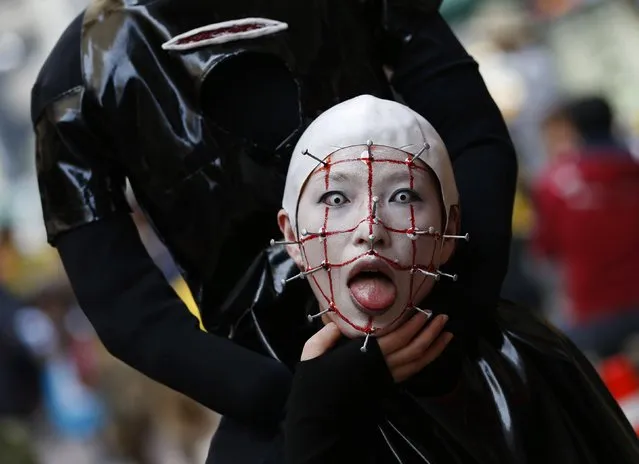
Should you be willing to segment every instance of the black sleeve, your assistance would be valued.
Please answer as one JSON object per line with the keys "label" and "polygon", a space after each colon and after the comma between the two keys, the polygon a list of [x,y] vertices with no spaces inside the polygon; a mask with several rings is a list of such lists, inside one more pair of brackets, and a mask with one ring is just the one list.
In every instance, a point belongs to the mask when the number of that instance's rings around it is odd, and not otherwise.
{"label": "black sleeve", "polygon": [[201,332],[197,322],[171,288],[146,252],[131,218],[124,193],[125,176],[116,159],[108,124],[102,120],[102,113],[84,87],[80,66],[80,39],[82,20],[81,14],[64,33],[41,70],[32,92],[32,117],[36,133],[36,152],[39,187],[49,241],[57,247],[79,303],[107,349],[115,356],[153,379],[181,392],[212,409],[246,423],[272,425],[281,420],[291,377],[290,372],[279,363],[241,348],[229,340]]}
{"label": "black sleeve", "polygon": [[346,464],[371,462],[375,458],[366,454],[373,448],[365,445],[373,435],[380,412],[379,402],[395,387],[376,340],[372,340],[367,353],[360,352],[362,340],[353,340],[320,357],[299,363],[294,378],[288,402],[285,423],[285,451],[287,464]]}
{"label": "black sleeve", "polygon": [[81,74],[80,49],[82,18],[81,14],[67,28],[45,62],[32,89],[31,114],[36,136],[36,166],[45,226],[49,241],[53,240],[58,234],[106,217],[117,212],[128,212],[129,208],[125,198],[125,176],[113,161],[113,149],[109,142],[113,137],[107,131],[108,124],[100,118],[100,114],[85,88]]}
{"label": "black sleeve", "polygon": [[151,378],[180,392],[216,411],[245,423],[268,426],[274,425],[281,420],[292,374],[282,364],[241,347],[227,339],[200,331],[197,319],[192,316],[148,255],[141,241],[132,219],[126,213],[109,217],[61,234],[55,242],[79,303],[92,323],[105,347],[115,356]]}
{"label": "black sleeve", "polygon": [[488,307],[495,307],[507,268],[511,233],[511,221],[517,173],[516,154],[506,126],[500,112],[486,88],[475,61],[467,53],[450,28],[439,14],[401,5],[393,8],[392,4],[432,4],[429,0],[414,2],[388,1],[389,9],[386,13],[387,29],[385,48],[388,52],[387,62],[393,71],[392,84],[408,105],[429,120],[440,134],[450,153],[460,194],[463,232],[468,232],[472,238],[468,246],[461,243],[452,270],[459,273],[459,283],[473,302]]}

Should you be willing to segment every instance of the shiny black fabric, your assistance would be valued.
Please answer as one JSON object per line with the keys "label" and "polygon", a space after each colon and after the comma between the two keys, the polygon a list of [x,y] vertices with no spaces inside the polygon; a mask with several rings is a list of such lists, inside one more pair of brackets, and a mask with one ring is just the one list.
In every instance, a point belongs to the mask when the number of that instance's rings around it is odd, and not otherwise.
{"label": "shiny black fabric", "polygon": [[[464,230],[474,236],[470,247],[461,247],[456,259],[461,280],[443,294],[441,307],[465,327],[459,331],[466,362],[446,362],[469,373],[468,394],[452,402],[453,410],[444,412],[410,397],[388,410],[389,421],[381,424],[390,445],[382,449],[389,456],[399,448],[410,463],[412,449],[400,435],[407,435],[416,449],[437,454],[462,462],[485,458],[492,446],[503,457],[535,452],[520,445],[507,420],[505,405],[514,405],[511,392],[543,397],[557,413],[548,418],[574,422],[588,448],[591,436],[582,413],[604,409],[610,401],[598,383],[588,404],[569,406],[578,384],[567,381],[582,375],[595,382],[585,363],[569,361],[575,354],[547,333],[535,332],[536,323],[510,319],[502,324],[488,303],[495,299],[506,267],[516,163],[505,126],[480,80],[475,66],[438,16],[429,14],[439,1],[249,1],[219,2],[197,0],[97,1],[71,25],[54,50],[34,87],[32,112],[38,138],[38,176],[49,240],[61,243],[76,293],[104,338],[123,360],[207,404],[224,406],[227,416],[215,437],[212,462],[282,462],[277,427],[256,427],[249,416],[264,416],[263,424],[277,421],[283,412],[278,398],[286,396],[288,370],[294,370],[302,344],[315,329],[305,321],[305,308],[313,303],[305,281],[282,287],[279,279],[296,271],[281,248],[262,252],[269,239],[279,235],[275,221],[291,148],[309,120],[335,103],[362,93],[393,97],[382,64],[394,69],[393,85],[409,105],[427,117],[440,132],[451,153],[463,203]],[[223,338],[199,333],[134,239],[133,226],[121,218],[128,209],[122,190],[128,178],[136,198],[180,265],[201,308],[206,327],[250,349],[241,351]],[[160,45],[171,37],[202,25],[251,15],[289,22],[288,33],[182,52],[163,51]],[[607,462],[625,462],[627,429],[611,424],[605,437],[618,449]],[[432,447],[432,436],[415,436],[414,424],[428,420],[441,442]],[[280,360],[288,369],[261,364],[251,372],[255,353]],[[534,424],[545,431],[553,424],[539,418]],[[563,445],[570,442],[563,429],[557,429]],[[476,431],[463,424],[491,424]],[[100,270],[89,261],[92,247]],[[255,93],[256,82],[264,82],[263,91]],[[468,207],[475,201],[492,207]],[[280,395],[256,394],[276,389]],[[484,414],[484,422],[468,413]],[[481,443],[473,433],[483,432]]]}
{"label": "shiny black fabric", "polygon": [[632,428],[592,366],[570,341],[523,308],[503,302],[491,322],[490,335],[481,330],[476,339],[461,346],[459,382],[452,392],[436,397],[417,385],[403,389],[388,401],[384,419],[378,429],[387,437],[389,444],[398,454],[404,449],[402,462],[458,463],[607,463],[633,463],[639,461],[639,442]]}
{"label": "shiny black fabric", "polygon": [[[93,3],[79,20],[81,82],[50,101],[39,96],[49,93],[46,71],[59,65],[49,61],[34,88],[33,118],[38,136],[38,172],[48,236],[52,243],[59,234],[126,209],[122,191],[127,177],[138,201],[180,265],[203,310],[204,322],[210,330],[227,330],[228,324],[207,308],[217,308],[235,283],[229,276],[237,277],[272,237],[279,236],[274,217],[280,203],[286,169],[292,147],[308,121],[337,102],[363,93],[393,97],[383,69],[382,48],[393,47],[387,29],[388,5],[377,2],[314,2],[266,1],[216,2],[189,0],[123,1],[109,0]],[[283,34],[178,52],[161,50],[161,44],[174,36],[206,24],[253,16],[277,19],[289,23],[289,30]],[[294,101],[283,101],[275,89],[270,107],[259,101],[221,101],[225,90],[240,87],[234,94],[240,96],[243,76],[258,72],[266,73],[267,82],[287,80],[297,90]],[[244,105],[242,112],[260,122],[273,118],[273,113],[287,115],[278,141],[261,143],[253,130],[245,134],[241,125],[227,117],[230,105]],[[437,9],[438,1],[417,2],[420,12]],[[68,51],[57,55],[73,61]],[[58,150],[59,145],[71,146],[71,151]]]}
{"label": "shiny black fabric", "polygon": [[[290,151],[309,120],[336,103],[363,93],[392,98],[394,90],[436,127],[450,150],[463,204],[463,229],[474,237],[470,245],[460,244],[453,270],[461,275],[455,284],[440,283],[429,307],[451,314],[451,321],[472,339],[476,326],[491,315],[507,262],[516,161],[506,128],[477,71],[477,65],[466,53],[435,10],[438,1],[252,1],[156,0],[126,1],[97,1],[71,25],[53,51],[34,87],[32,111],[37,134],[38,176],[49,240],[59,248],[78,298],[108,349],[140,371],[226,414],[213,444],[213,462],[262,462],[272,449],[277,463],[277,430],[270,425],[281,418],[286,390],[302,344],[314,330],[303,317],[311,296],[304,281],[282,288],[278,278],[296,271],[282,250],[263,251],[271,238],[280,236],[276,222]],[[179,264],[200,307],[208,334],[202,333],[145,254],[126,215],[125,178],[130,184],[140,205]],[[160,45],[171,37],[203,25],[246,16],[266,17],[288,22],[287,33],[179,52],[162,50]],[[395,71],[389,84],[383,64]]]}
{"label": "shiny black fabric", "polygon": [[[457,337],[439,360],[408,381],[381,395],[378,391],[383,382],[385,364],[378,349],[360,354],[361,340],[351,341],[329,353],[323,368],[301,362],[304,380],[294,380],[289,407],[295,431],[306,428],[309,434],[291,433],[290,438],[296,440],[292,463],[351,463],[508,464],[512,463],[585,464],[619,463],[626,464],[639,462],[639,442],[632,428],[592,366],[566,337],[528,311],[511,303],[502,302],[494,313],[477,326],[473,336]],[[296,338],[283,345],[277,345],[278,335],[269,340],[268,315],[261,309],[269,306],[285,310],[309,302],[308,310],[313,312],[313,297],[298,294],[294,302],[289,291],[302,291],[302,287],[283,291],[278,280],[295,272],[281,259],[282,249],[273,249],[263,255],[252,267],[253,284],[245,287],[255,289],[253,310],[245,315],[255,326],[265,347],[276,356],[288,362],[298,360],[305,337]],[[297,335],[318,329],[300,319],[290,318],[288,324],[281,324],[275,329]],[[378,356],[376,371],[367,378],[355,374],[364,361],[361,356]],[[308,428],[308,421],[318,420],[315,416],[307,417],[296,408],[313,410],[324,418],[326,427]],[[283,446],[273,438],[274,447]],[[368,391],[376,392],[372,398],[367,395]]]}
{"label": "shiny black fabric", "polygon": [[[271,238],[279,236],[276,221],[290,151],[309,120],[337,102],[364,93],[390,98],[394,97],[382,65],[396,66],[393,84],[405,100],[434,124],[449,147],[459,179],[462,201],[499,201],[490,219],[468,215],[463,227],[475,237],[468,250],[459,249],[456,268],[470,299],[495,301],[506,268],[516,162],[504,124],[481,82],[461,82],[445,107],[426,82],[448,79],[453,87],[458,76],[477,75],[476,66],[435,13],[439,1],[357,1],[304,3],[281,1],[210,2],[165,0],[130,2],[110,0],[95,3],[68,28],[46,63],[33,90],[32,114],[37,134],[38,177],[47,231],[52,244],[60,234],[128,209],[122,192],[127,178],[137,200],[179,264],[200,307],[206,328],[226,335],[232,322],[220,308],[247,266]],[[178,52],[160,49],[168,38],[203,25],[246,16],[272,17],[290,24],[287,33]],[[465,124],[459,110],[475,104],[484,117],[466,116],[473,122],[472,136],[459,137],[456,121]],[[497,183],[477,175],[478,165],[502,180]],[[60,79],[62,64],[79,76]],[[468,87],[468,104],[458,100]],[[424,27],[434,31],[421,38]]]}

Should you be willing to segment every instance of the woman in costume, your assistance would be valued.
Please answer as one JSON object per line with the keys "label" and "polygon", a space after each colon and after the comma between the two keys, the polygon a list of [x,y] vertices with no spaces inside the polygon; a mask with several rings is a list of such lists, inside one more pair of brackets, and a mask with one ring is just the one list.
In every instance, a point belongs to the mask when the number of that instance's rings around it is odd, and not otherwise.
{"label": "woman in costume", "polygon": [[[285,423],[286,463],[429,463],[433,464],[590,463],[639,463],[639,441],[623,414],[591,366],[567,338],[523,309],[502,302],[490,309],[469,305],[464,312],[483,312],[475,332],[453,335],[445,330],[447,315],[431,311],[429,296],[441,278],[457,282],[457,276],[439,270],[453,255],[456,240],[469,238],[460,234],[460,201],[448,152],[440,136],[426,120],[402,104],[363,95],[333,107],[314,121],[299,140],[290,163],[279,222],[285,246],[301,273],[288,279],[305,278],[313,291],[316,303],[309,306],[309,318],[320,330],[306,342],[293,382]],[[478,214],[492,206],[486,203]],[[397,343],[410,337],[410,343]]]}
{"label": "woman in costume", "polygon": [[[480,76],[478,69],[437,11],[439,0],[338,1],[305,1],[105,0],[93,2],[66,30],[45,63],[33,89],[32,116],[37,138],[38,179],[49,242],[58,250],[78,300],[108,351],[135,369],[225,415],[212,443],[211,460],[216,463],[261,463],[268,459],[278,432],[301,344],[309,337],[303,308],[290,306],[309,295],[306,286],[278,283],[295,267],[284,251],[261,252],[278,232],[274,217],[279,209],[286,169],[295,143],[310,121],[335,103],[365,93],[391,99],[396,91],[406,103],[435,124],[448,146],[462,195],[470,202],[493,204],[491,219],[465,214],[463,227],[473,235],[473,242],[455,255],[464,296],[483,306],[494,305],[507,266],[516,159],[505,125]],[[197,303],[206,334],[175,293],[147,254],[130,215],[124,192],[126,180],[151,224],[178,264]],[[475,324],[454,314],[464,304],[447,298],[432,306],[445,307],[455,334],[471,330]]]}

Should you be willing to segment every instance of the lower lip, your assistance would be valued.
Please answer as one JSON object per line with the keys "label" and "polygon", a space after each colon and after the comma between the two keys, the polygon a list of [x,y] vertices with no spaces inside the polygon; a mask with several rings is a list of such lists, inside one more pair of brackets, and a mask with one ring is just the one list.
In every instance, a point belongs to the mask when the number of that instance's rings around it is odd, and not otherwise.
{"label": "lower lip", "polygon": [[374,316],[378,316],[382,315],[391,309],[392,305],[385,308],[379,309],[371,309],[364,306],[357,301],[357,300],[349,290],[349,295],[351,300],[358,310],[366,314]]}

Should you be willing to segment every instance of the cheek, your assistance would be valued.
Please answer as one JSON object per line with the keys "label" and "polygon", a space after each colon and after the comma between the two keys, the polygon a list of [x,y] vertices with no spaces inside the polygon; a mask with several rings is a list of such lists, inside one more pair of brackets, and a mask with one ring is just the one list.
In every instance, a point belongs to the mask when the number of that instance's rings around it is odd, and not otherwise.
{"label": "cheek", "polygon": [[438,241],[433,238],[429,237],[421,237],[416,241],[415,246],[416,261],[419,266],[424,267],[428,267],[433,263],[435,256]]}
{"label": "cheek", "polygon": [[324,259],[324,250],[323,243],[318,239],[310,239],[312,240],[305,241],[302,246],[303,256],[309,268],[312,268],[320,265]]}
{"label": "cheek", "polygon": [[390,204],[380,216],[386,226],[391,229],[400,230],[407,230],[412,227],[415,220],[416,219],[414,214],[409,206],[399,206]]}
{"label": "cheek", "polygon": [[[420,229],[427,229],[433,226],[437,231],[441,232],[441,215],[437,208],[438,205],[429,204],[415,208],[415,219],[416,227]],[[417,260],[420,265],[425,266],[432,264],[439,245],[439,241],[429,235],[424,235],[415,241]]]}

